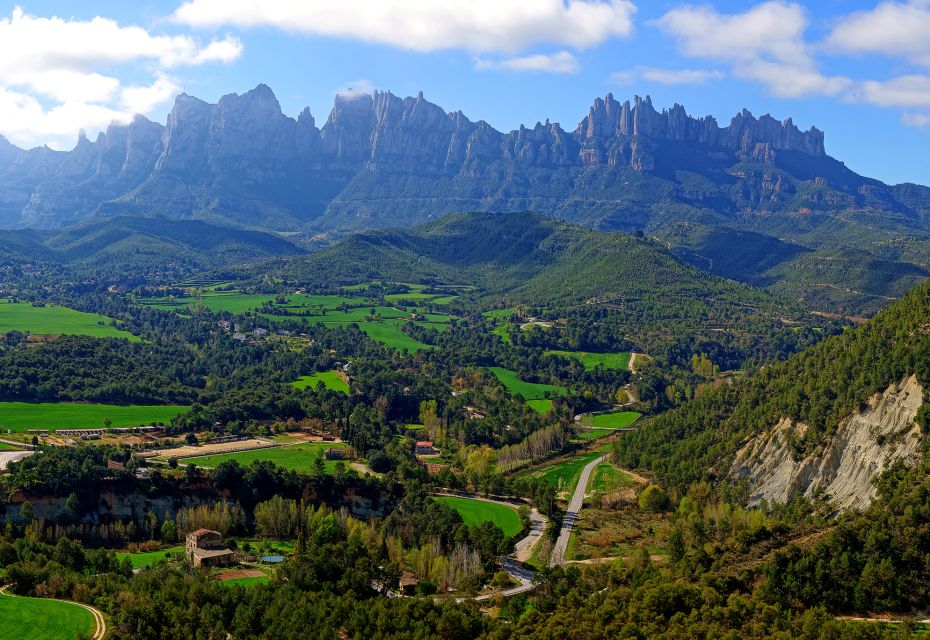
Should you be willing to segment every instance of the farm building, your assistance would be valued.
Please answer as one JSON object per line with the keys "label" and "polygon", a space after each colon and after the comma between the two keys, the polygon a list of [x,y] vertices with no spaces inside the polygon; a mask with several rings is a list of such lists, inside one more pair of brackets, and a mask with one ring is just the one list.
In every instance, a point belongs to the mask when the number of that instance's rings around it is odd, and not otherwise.
{"label": "farm building", "polygon": [[434,455],[439,452],[433,447],[433,441],[418,441],[415,445],[415,455]]}
{"label": "farm building", "polygon": [[234,563],[235,555],[233,551],[223,545],[222,540],[222,535],[218,532],[205,529],[199,529],[186,535],[186,553],[195,568],[218,566],[226,566]]}
{"label": "farm building", "polygon": [[419,582],[415,575],[408,571],[403,571],[399,580],[399,589],[402,595],[411,596],[416,594],[416,590]]}

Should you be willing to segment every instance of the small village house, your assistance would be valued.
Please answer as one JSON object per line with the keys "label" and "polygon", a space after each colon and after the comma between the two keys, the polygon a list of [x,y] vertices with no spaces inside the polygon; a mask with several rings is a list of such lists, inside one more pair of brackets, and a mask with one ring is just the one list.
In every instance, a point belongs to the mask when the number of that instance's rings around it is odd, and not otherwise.
{"label": "small village house", "polygon": [[205,529],[199,529],[190,533],[186,537],[186,555],[195,568],[201,568],[232,565],[235,561],[235,553],[223,544],[222,535],[218,532]]}

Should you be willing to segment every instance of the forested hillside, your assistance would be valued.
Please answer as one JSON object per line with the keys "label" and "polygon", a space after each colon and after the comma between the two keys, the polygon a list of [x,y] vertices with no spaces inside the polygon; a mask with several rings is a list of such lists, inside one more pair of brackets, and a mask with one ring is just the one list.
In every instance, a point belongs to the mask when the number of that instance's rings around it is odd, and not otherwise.
{"label": "forested hillside", "polygon": [[[734,452],[751,436],[772,428],[783,418],[789,418],[808,426],[803,437],[791,444],[798,454],[811,450],[836,430],[844,419],[863,409],[868,398],[913,374],[925,390],[930,389],[930,283],[923,283],[862,327],[847,330],[781,363],[763,368],[750,377],[703,392],[699,398],[646,423],[636,432],[618,442],[618,455],[625,464],[652,470],[667,484],[683,489],[696,480],[725,476]],[[925,404],[917,416],[924,433],[930,432],[930,405]]]}

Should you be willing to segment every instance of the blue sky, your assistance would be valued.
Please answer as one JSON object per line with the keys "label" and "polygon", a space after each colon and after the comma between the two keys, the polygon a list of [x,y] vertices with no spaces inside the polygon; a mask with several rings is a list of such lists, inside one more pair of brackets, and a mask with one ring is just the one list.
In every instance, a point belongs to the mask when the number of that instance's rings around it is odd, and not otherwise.
{"label": "blue sky", "polygon": [[112,120],[125,120],[137,111],[163,123],[176,93],[182,90],[212,102],[225,93],[246,91],[262,81],[273,88],[286,114],[295,116],[307,105],[322,126],[338,91],[384,89],[406,96],[421,90],[429,100],[505,131],[548,118],[573,130],[594,98],[612,92],[618,99],[649,94],[658,108],[680,102],[693,115],[714,115],[722,125],[743,107],[825,130],[827,151],[861,173],[891,182],[911,181],[930,184],[926,150],[930,137],[930,0],[875,2],[844,0],[751,3],[720,0],[697,4],[659,0],[182,0],[147,3],[38,1],[0,4],[0,133],[22,146],[72,147],[80,128],[92,137]]}

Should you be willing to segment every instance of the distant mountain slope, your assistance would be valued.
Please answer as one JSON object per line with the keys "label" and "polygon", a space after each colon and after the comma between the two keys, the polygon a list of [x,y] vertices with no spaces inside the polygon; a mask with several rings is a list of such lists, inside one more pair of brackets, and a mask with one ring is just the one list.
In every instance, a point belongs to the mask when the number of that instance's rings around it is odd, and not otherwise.
{"label": "distant mountain slope", "polygon": [[349,284],[377,279],[404,281],[414,280],[476,285],[489,293],[505,293],[521,301],[543,304],[581,304],[620,298],[628,300],[650,294],[697,299],[717,296],[753,300],[764,305],[770,298],[745,286],[699,271],[651,241],[622,233],[596,232],[534,214],[456,213],[408,230],[370,231],[356,234],[320,252],[278,263],[271,271],[296,283]]}
{"label": "distant mountain slope", "polygon": [[[295,119],[285,116],[270,88],[261,85],[242,95],[229,94],[213,105],[187,95],[179,96],[165,126],[139,117],[126,125],[113,125],[93,142],[83,137],[72,151],[19,150],[0,138],[0,227],[63,227],[93,216],[142,215],[173,219],[198,219],[212,224],[266,231],[296,230],[340,236],[351,230],[412,226],[439,215],[460,211],[535,212],[598,229],[644,231],[703,268],[752,284],[785,282],[785,289],[832,312],[867,315],[878,308],[883,296],[895,296],[912,284],[913,269],[930,270],[930,188],[909,184],[892,186],[858,175],[826,154],[823,132],[742,110],[724,127],[710,117],[692,118],[679,104],[658,112],[649,98],[620,103],[610,95],[596,99],[576,128],[568,131],[549,121],[505,133],[417,97],[399,98],[387,92],[349,98],[339,96],[322,128],[306,109]],[[821,250],[841,257],[854,249],[882,262],[887,278],[877,284],[869,281],[840,282],[840,271],[825,272],[822,278],[795,278],[805,267],[804,254]],[[820,296],[823,286],[848,289],[842,296]]]}
{"label": "distant mountain slope", "polygon": [[875,493],[870,481],[896,461],[914,462],[922,449],[923,438],[930,430],[930,404],[926,403],[930,386],[930,283],[921,284],[861,327],[830,338],[784,362],[761,370],[747,379],[711,390],[685,405],[641,424],[639,430],[618,442],[622,463],[651,470],[667,483],[684,489],[692,482],[709,477],[727,481],[745,480],[751,498],[786,501],[797,495],[823,495],[839,506],[864,506]]}
{"label": "distant mountain slope", "polygon": [[216,226],[197,221],[179,221],[134,217],[117,217],[63,230],[49,231],[22,230],[16,231],[0,231],[0,251],[10,256],[79,268],[93,268],[95,274],[122,275],[158,272],[177,273],[228,267],[275,257],[301,254],[302,250],[288,241],[270,234]]}

